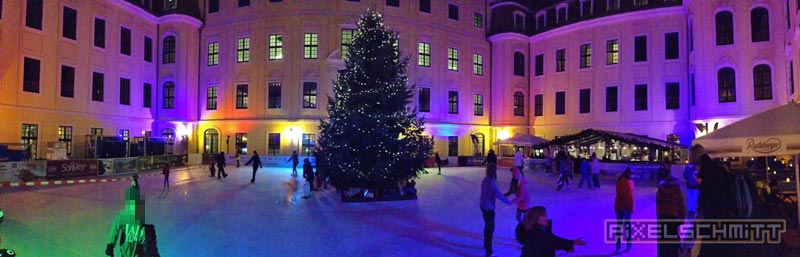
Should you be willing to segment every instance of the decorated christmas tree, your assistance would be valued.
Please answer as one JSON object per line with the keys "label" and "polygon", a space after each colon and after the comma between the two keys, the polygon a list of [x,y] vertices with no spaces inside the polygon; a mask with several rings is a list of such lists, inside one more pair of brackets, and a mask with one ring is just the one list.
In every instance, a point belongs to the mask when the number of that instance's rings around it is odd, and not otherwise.
{"label": "decorated christmas tree", "polygon": [[431,152],[432,142],[423,136],[424,120],[417,116],[417,110],[408,108],[416,88],[412,85],[408,85],[407,69],[408,57],[401,57],[397,42],[399,41],[397,33],[383,25],[383,15],[368,9],[359,19],[358,28],[352,40],[346,59],[346,69],[339,72],[337,80],[334,84],[334,98],[328,97],[328,105],[329,119],[321,120],[320,133],[316,154],[318,166],[329,174],[332,184],[338,189],[365,188],[372,189],[397,187],[397,182],[407,180],[417,176]]}

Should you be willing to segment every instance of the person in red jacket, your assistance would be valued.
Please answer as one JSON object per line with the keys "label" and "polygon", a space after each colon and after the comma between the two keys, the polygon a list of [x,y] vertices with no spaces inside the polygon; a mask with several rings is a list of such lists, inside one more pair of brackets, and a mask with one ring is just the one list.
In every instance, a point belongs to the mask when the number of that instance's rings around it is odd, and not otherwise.
{"label": "person in red jacket", "polygon": [[615,252],[619,253],[621,245],[622,234],[625,233],[626,243],[626,248],[625,252],[629,251],[631,247],[631,239],[630,220],[634,208],[633,195],[634,183],[631,179],[631,170],[628,166],[616,182],[616,195],[614,207],[618,225],[621,231],[617,235]]}
{"label": "person in red jacket", "polygon": [[[680,244],[672,243],[668,243],[665,241],[679,241],[681,237],[677,237],[678,233],[678,228],[683,223],[676,220],[681,220],[685,217],[686,209],[684,201],[684,196],[679,179],[668,170],[662,170],[659,174],[659,180],[658,189],[656,197],[656,210],[659,227],[663,228],[662,237],[659,237],[658,252],[658,257],[677,257],[680,249]],[[676,238],[669,239],[663,236],[675,236]]]}

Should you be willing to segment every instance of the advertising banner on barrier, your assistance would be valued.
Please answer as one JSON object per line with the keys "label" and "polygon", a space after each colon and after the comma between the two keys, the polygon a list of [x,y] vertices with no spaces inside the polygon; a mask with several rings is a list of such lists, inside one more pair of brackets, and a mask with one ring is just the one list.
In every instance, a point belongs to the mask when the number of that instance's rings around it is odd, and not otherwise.
{"label": "advertising banner on barrier", "polygon": [[29,161],[27,162],[4,162],[0,163],[0,182],[27,182],[46,179],[46,161]]}
{"label": "advertising banner on barrier", "polygon": [[51,160],[47,162],[47,169],[46,176],[48,180],[57,179],[74,178],[79,177],[94,176],[98,174],[98,160]]}
{"label": "advertising banner on barrier", "polygon": [[98,170],[98,175],[111,175],[115,173],[114,168],[114,160],[112,159],[103,159],[99,160],[100,164]]}
{"label": "advertising banner on barrier", "polygon": [[117,159],[114,159],[114,172],[115,174],[126,173],[132,173],[137,171],[136,168],[136,162],[138,158],[121,158]]}

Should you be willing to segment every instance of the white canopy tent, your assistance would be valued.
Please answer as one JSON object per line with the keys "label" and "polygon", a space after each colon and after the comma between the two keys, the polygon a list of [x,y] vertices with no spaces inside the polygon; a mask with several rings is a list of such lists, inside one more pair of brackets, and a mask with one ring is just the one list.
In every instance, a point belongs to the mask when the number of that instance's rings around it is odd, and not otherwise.
{"label": "white canopy tent", "polygon": [[[795,181],[796,189],[800,191],[800,165],[798,165],[798,158],[800,154],[800,103],[790,103],[785,105],[765,111],[724,127],[709,134],[696,139],[692,143],[702,145],[711,157],[755,157],[785,155],[794,155]],[[798,204],[798,217],[800,220],[800,198]]]}
{"label": "white canopy tent", "polygon": [[537,145],[548,142],[548,140],[535,136],[528,134],[519,134],[512,137],[498,141],[497,144],[509,144],[519,146],[525,146],[529,147]]}

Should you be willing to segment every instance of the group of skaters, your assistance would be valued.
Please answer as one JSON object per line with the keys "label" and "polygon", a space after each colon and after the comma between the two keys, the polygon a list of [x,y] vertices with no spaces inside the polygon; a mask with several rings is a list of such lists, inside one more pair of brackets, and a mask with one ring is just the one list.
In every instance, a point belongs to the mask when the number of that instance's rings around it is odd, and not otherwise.
{"label": "group of skaters", "polygon": [[[545,173],[552,173],[554,169],[556,173],[559,177],[557,183],[557,191],[571,188],[571,181],[573,177],[574,171],[579,170],[581,174],[581,179],[578,186],[581,189],[585,181],[589,189],[595,188],[599,189],[600,185],[599,183],[600,163],[595,153],[592,153],[590,159],[576,158],[562,149],[557,152],[554,159],[547,153],[545,157]],[[517,155],[521,158],[521,154],[517,151]],[[517,157],[515,155],[515,163]]]}
{"label": "group of skaters", "polygon": [[[710,219],[725,219],[734,218],[735,206],[731,203],[729,173],[725,165],[711,159],[701,145],[695,145],[690,149],[689,164],[682,174],[683,180],[672,173],[666,164],[658,172],[658,190],[656,194],[656,212],[659,225],[665,229],[667,235],[677,235],[679,228],[685,219],[691,224],[696,221]],[[515,231],[516,238],[522,245],[522,257],[543,257],[555,256],[556,251],[561,250],[570,252],[574,250],[574,246],[587,244],[580,238],[572,240],[563,238],[553,234],[546,208],[542,206],[533,206],[527,187],[527,182],[522,171],[523,163],[518,161],[519,152],[511,169],[512,177],[510,188],[506,193],[501,192],[497,183],[497,164],[495,152],[490,150],[486,162],[486,175],[481,184],[480,207],[484,221],[484,247],[486,256],[494,256],[492,243],[495,226],[495,200],[498,199],[507,204],[516,204],[517,210],[515,218],[518,222]],[[628,166],[616,180],[614,210],[618,227],[623,228],[616,234],[615,255],[631,251],[631,226],[630,221],[634,212],[634,182],[631,177],[632,170]],[[690,256],[696,238],[684,236],[682,243],[666,242],[660,239],[656,249],[659,257]],[[729,256],[733,253],[729,245],[709,242],[700,246],[698,257],[710,257]],[[598,187],[599,162],[593,153],[590,161],[584,161],[581,167],[582,175],[591,187]],[[572,174],[572,169],[561,164],[569,161],[569,157],[559,153],[555,159],[558,166],[559,182],[568,185],[569,178],[566,173]],[[514,199],[509,199],[509,195],[514,195]],[[625,240],[625,248],[621,245]]]}

